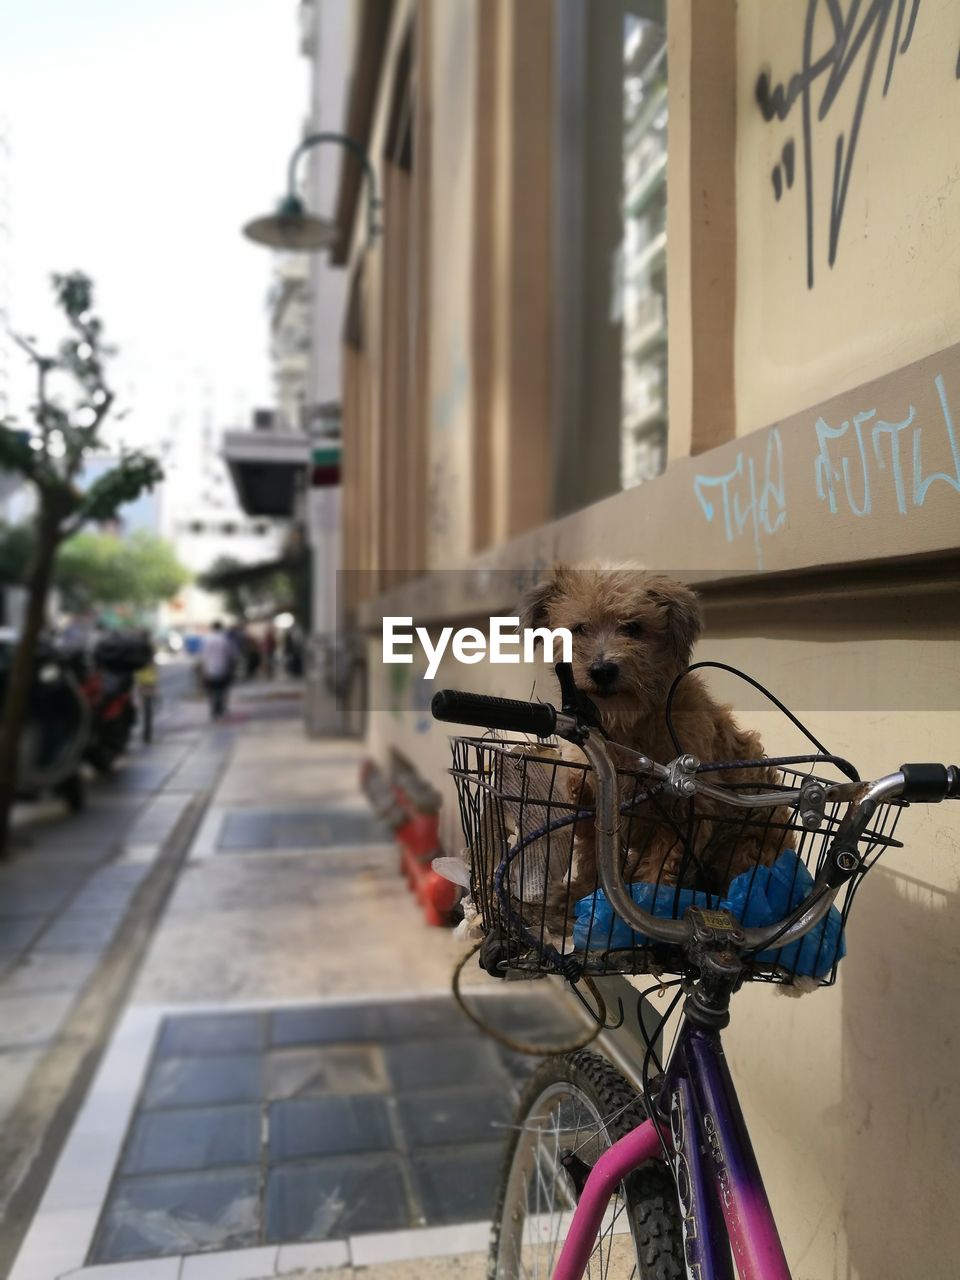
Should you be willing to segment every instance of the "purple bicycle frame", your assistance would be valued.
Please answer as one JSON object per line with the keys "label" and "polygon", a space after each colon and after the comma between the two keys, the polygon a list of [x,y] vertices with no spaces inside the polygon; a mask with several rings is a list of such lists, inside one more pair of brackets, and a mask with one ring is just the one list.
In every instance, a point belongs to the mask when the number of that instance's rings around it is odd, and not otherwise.
{"label": "purple bicycle frame", "polygon": [[688,1276],[693,1280],[734,1280],[733,1262],[740,1280],[790,1280],[790,1273],[717,1031],[704,1031],[685,1022],[662,1089],[661,1103],[669,1102],[670,1130],[661,1134],[650,1119],[614,1144],[597,1162],[587,1178],[552,1280],[582,1280],[610,1197],[624,1177],[648,1159],[664,1157],[663,1143],[669,1151],[683,1219],[683,1237]]}

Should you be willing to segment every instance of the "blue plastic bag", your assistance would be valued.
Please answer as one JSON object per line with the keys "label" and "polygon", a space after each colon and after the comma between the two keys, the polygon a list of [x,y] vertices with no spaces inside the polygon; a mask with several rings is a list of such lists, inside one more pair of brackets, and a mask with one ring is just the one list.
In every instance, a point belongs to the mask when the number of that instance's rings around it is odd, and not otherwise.
{"label": "blue plastic bag", "polygon": [[[746,926],[763,927],[785,918],[812,890],[813,878],[794,850],[784,850],[772,867],[757,867],[734,878],[729,887],[727,897],[718,904],[702,892],[639,881],[628,886],[633,901],[652,914],[679,919],[691,905],[716,906],[727,909]],[[756,956],[759,960],[779,965],[803,975],[821,979],[846,952],[840,912],[833,906],[824,920],[805,936],[784,948],[770,947]],[[648,944],[650,940],[621,921],[613,912],[602,890],[575,903],[574,945],[579,950],[603,951]]]}

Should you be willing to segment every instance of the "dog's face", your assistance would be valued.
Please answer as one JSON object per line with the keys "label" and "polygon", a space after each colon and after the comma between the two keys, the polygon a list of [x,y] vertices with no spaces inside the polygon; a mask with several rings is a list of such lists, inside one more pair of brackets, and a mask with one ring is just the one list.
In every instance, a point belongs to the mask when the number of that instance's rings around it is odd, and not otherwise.
{"label": "dog's face", "polygon": [[628,726],[661,708],[674,677],[689,664],[691,649],[703,625],[699,605],[692,591],[667,576],[637,569],[576,569],[559,567],[525,599],[521,621],[523,627],[567,627],[573,636],[573,667],[576,684],[597,702],[607,729]]}

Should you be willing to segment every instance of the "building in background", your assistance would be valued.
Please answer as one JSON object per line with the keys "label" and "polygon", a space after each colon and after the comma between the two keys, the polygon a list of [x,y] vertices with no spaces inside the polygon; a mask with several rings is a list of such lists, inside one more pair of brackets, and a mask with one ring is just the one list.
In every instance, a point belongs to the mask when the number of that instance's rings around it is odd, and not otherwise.
{"label": "building in background", "polygon": [[[190,416],[176,424],[164,461],[165,479],[157,491],[160,519],[159,531],[172,542],[179,560],[197,577],[206,573],[216,564],[227,560],[253,564],[278,558],[282,543],[282,530],[270,516],[251,517],[238,501],[222,456],[223,437],[209,408],[199,410],[199,430]],[[182,590],[174,601],[162,608],[166,625],[187,628],[205,626],[224,612],[220,595],[194,582]]]}
{"label": "building in background", "polygon": [[277,429],[288,431],[301,431],[307,404],[312,327],[312,303],[310,283],[310,259],[306,254],[276,254],[274,283],[269,301],[270,325],[270,352],[278,418]]}
{"label": "building in background", "polygon": [[9,127],[0,107],[0,422],[11,412],[10,389],[12,346],[8,331],[11,319],[11,296],[12,246],[10,152]]}
{"label": "building in background", "polygon": [[[259,417],[253,430],[226,433],[223,450],[241,506],[248,515],[282,517],[288,521],[284,555],[304,575],[301,613],[308,685],[307,724],[313,732],[329,731],[337,723],[337,706],[333,688],[337,626],[337,572],[341,564],[340,457],[341,334],[346,283],[343,271],[321,252],[307,255],[278,254],[270,303],[270,341],[277,407]],[[349,67],[355,7],[347,0],[302,0],[299,11],[299,52],[311,63],[311,94],[302,134],[344,131],[345,78]],[[304,199],[312,212],[333,218],[344,152],[334,143],[310,149],[304,161]]]}
{"label": "building in background", "polygon": [[[448,686],[529,699],[530,668],[447,662],[431,684],[416,665],[383,667],[381,617],[408,616],[435,631],[514,613],[520,592],[551,562],[632,561],[682,575],[701,591],[708,630],[696,656],[734,662],[785,698],[833,749],[875,777],[906,759],[954,758],[960,702],[960,293],[960,98],[954,6],[866,6],[780,5],[761,0],[366,0],[358,4],[346,128],[365,147],[385,195],[383,236],[369,246],[356,165],[345,165],[338,209],[350,239],[342,256],[350,285],[344,317],[344,538],[354,626],[368,647],[368,751],[383,764],[401,757],[447,793],[442,836],[451,853],[462,848],[445,727],[428,716],[432,689]],[[960,870],[958,815],[943,807],[900,823],[908,851],[886,855],[859,893],[837,991],[779,1006],[773,1043],[767,991],[745,991],[729,1034],[758,1152],[786,1241],[809,1275],[910,1275],[943,1271],[942,1188],[955,1177],[951,1153],[934,1143],[901,1143],[891,1165],[887,1135],[942,1131],[959,1117],[940,1089],[956,1068],[949,1034],[935,1010],[955,999],[959,979],[952,916]],[[769,752],[791,752],[798,742],[786,721],[714,672],[710,683],[761,731]],[[794,1198],[798,1159],[821,1194],[817,1204]],[[534,697],[552,697],[552,679],[537,674]],[[840,13],[850,42],[837,54]],[[880,1224],[878,1204],[900,1209]]]}

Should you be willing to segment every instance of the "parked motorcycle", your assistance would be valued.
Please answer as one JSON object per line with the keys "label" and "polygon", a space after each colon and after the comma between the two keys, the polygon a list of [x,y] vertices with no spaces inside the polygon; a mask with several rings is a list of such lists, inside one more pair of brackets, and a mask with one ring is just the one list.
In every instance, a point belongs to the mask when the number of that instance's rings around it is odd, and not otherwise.
{"label": "parked motorcycle", "polygon": [[[18,797],[29,800],[48,790],[59,794],[74,812],[81,810],[86,802],[81,764],[90,738],[91,716],[89,705],[81,690],[70,662],[51,645],[43,642],[38,649],[25,724],[18,745]],[[0,700],[4,697],[17,635],[9,628],[0,631]]]}
{"label": "parked motorcycle", "polygon": [[135,674],[152,662],[154,657],[151,642],[137,634],[115,633],[104,637],[96,644],[81,681],[81,688],[91,711],[91,732],[85,755],[90,764],[100,773],[109,772],[116,760],[127,748],[137,717],[135,690]]}

